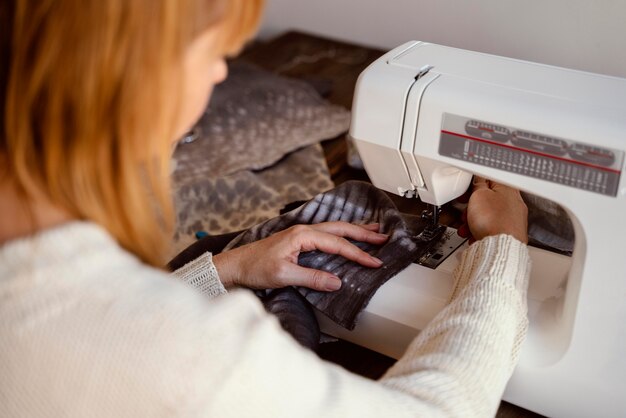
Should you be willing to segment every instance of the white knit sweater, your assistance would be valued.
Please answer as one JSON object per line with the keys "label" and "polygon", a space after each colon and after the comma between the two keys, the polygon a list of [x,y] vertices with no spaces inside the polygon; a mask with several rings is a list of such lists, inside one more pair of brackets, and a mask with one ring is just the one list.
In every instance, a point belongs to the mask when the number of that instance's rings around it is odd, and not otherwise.
{"label": "white knit sweater", "polygon": [[161,271],[145,266],[124,250],[101,228],[91,223],[74,223],[44,232],[33,238],[13,241],[0,248],[0,416],[142,417],[155,416],[275,417],[490,416],[495,413],[505,385],[512,372],[526,328],[526,290],[530,263],[525,245],[508,236],[490,237],[468,248],[457,272],[457,284],[450,303],[412,343],[406,354],[377,382],[356,376],[335,365],[324,362],[292,340],[248,291],[237,291],[212,299],[206,297],[224,293],[209,253],[175,273],[192,287]]}

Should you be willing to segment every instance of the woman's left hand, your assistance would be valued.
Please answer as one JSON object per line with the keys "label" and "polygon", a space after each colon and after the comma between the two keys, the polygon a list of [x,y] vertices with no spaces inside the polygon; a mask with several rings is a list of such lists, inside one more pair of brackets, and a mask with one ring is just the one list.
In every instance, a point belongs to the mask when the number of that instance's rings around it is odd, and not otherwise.
{"label": "woman's left hand", "polygon": [[341,287],[340,279],[328,272],[298,266],[298,257],[300,253],[316,250],[332,254],[337,254],[367,267],[376,268],[381,266],[382,262],[349,242],[346,238],[381,245],[388,239],[387,235],[378,233],[379,224],[359,225],[342,222],[327,222],[313,225],[297,225],[276,233],[264,239],[212,256],[221,280],[225,287],[239,286],[258,289],[277,288],[293,285],[302,286],[321,291],[334,291]]}

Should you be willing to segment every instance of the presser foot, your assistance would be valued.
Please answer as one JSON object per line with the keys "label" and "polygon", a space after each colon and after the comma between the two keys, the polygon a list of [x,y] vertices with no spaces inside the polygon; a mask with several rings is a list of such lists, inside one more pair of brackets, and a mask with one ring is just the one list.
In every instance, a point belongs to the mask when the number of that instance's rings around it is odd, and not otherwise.
{"label": "presser foot", "polygon": [[[426,240],[428,236],[436,241],[414,262],[420,265],[434,269],[444,261],[468,239],[459,236],[456,229],[440,225],[428,225],[416,238],[419,240]],[[439,238],[435,237],[440,234]]]}
{"label": "presser foot", "polygon": [[435,225],[431,224],[427,224],[423,231],[415,237],[418,241],[425,242],[429,242],[436,239],[445,231],[446,227],[443,225],[437,224]]}
{"label": "presser foot", "polygon": [[427,248],[418,258],[415,262],[420,265],[434,269],[445,260],[451,254],[464,243],[467,239],[459,236],[456,229],[439,224],[439,216],[442,209],[438,206],[429,204],[427,209],[422,212],[421,218],[427,222],[426,226],[422,232],[415,237],[416,240],[425,243],[429,243]]}

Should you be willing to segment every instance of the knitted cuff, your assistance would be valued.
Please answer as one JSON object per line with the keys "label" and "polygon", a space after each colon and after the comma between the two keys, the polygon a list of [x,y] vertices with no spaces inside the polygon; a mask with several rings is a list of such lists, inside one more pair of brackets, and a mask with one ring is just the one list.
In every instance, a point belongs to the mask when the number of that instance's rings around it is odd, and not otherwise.
{"label": "knitted cuff", "polygon": [[469,283],[475,280],[489,280],[496,277],[517,289],[524,295],[526,294],[530,269],[530,259],[526,245],[509,235],[489,236],[469,246],[463,254],[461,260],[454,273],[456,280],[455,287],[449,301],[454,300]]}
{"label": "knitted cuff", "polygon": [[186,264],[172,273],[176,277],[198,290],[207,297],[212,298],[227,293],[227,292],[220,280],[217,270],[212,261],[212,254],[207,252]]}

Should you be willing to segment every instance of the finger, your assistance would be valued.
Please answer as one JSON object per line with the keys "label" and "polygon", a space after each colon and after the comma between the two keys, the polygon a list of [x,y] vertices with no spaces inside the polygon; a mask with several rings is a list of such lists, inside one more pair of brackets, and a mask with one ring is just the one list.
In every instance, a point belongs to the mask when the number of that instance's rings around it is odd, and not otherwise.
{"label": "finger", "polygon": [[523,203],[524,201],[521,194],[519,190],[505,185],[500,183],[495,182],[491,181],[491,190],[499,194],[504,196],[508,196],[517,200]]}
{"label": "finger", "polygon": [[331,273],[320,270],[302,267],[296,264],[289,263],[289,265],[285,270],[285,277],[281,278],[285,286],[291,285],[296,286],[301,286],[321,291],[335,291],[339,289],[342,283],[340,279]]}
{"label": "finger", "polygon": [[483,183],[488,187],[494,190],[498,190],[517,191],[517,189],[512,188],[503,184],[499,182],[487,179],[482,178],[477,176],[474,176],[473,185],[475,186],[482,187]]}
{"label": "finger", "polygon": [[361,225],[357,225],[345,222],[336,221],[334,222],[328,222],[312,225],[315,230],[342,237],[353,239],[357,241],[366,242],[376,244],[381,244],[388,240],[388,235],[379,233],[365,228]]}
{"label": "finger", "polygon": [[370,255],[345,239],[333,234],[327,233],[321,231],[313,230],[307,236],[302,244],[302,250],[307,251],[318,250],[327,253],[340,255],[347,259],[358,263],[364,266],[374,268],[382,266],[382,261],[377,258]]}
{"label": "finger", "polygon": [[489,181],[486,179],[482,177],[478,176],[474,176],[473,181],[472,179],[473,190],[486,189],[490,188],[489,187]]}
{"label": "finger", "polygon": [[495,191],[502,193],[508,193],[516,195],[521,195],[518,189],[513,188],[497,182],[492,181],[491,184],[491,188]]}
{"label": "finger", "polygon": [[358,224],[358,226],[365,229],[370,231],[379,232],[380,228],[380,224],[378,223],[372,223],[370,224]]}

